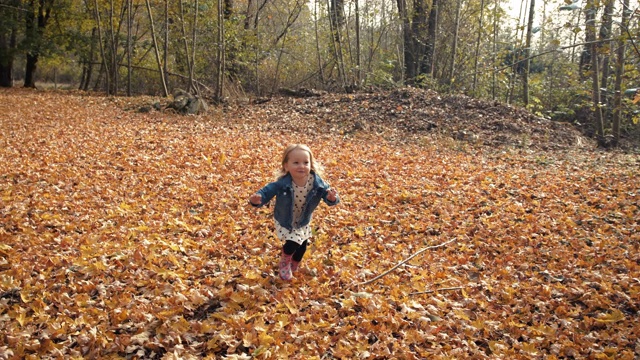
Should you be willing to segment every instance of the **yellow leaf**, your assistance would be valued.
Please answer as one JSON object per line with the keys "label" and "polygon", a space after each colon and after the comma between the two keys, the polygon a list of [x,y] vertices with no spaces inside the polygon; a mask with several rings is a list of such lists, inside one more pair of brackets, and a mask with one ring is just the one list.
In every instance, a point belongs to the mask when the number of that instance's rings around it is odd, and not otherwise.
{"label": "yellow leaf", "polygon": [[266,332],[262,332],[259,336],[259,341],[261,346],[267,346],[273,344],[275,341],[275,339]]}
{"label": "yellow leaf", "polygon": [[243,345],[248,348],[249,348],[255,345],[259,340],[256,332],[254,331],[249,331],[251,332],[246,332],[243,337]]}
{"label": "yellow leaf", "polygon": [[456,315],[464,320],[469,321],[470,319],[468,315],[462,310],[457,309],[453,311]]}
{"label": "yellow leaf", "polygon": [[523,343],[522,348],[523,351],[531,355],[536,355],[538,352],[534,344],[528,343]]}
{"label": "yellow leaf", "polygon": [[484,321],[480,319],[476,319],[476,320],[471,322],[471,325],[476,328],[476,329],[481,330],[485,328],[485,323]]}
{"label": "yellow leaf", "polygon": [[16,321],[23,327],[26,321],[26,313],[24,312],[20,312],[16,317]]}
{"label": "yellow leaf", "polygon": [[620,321],[625,319],[625,317],[620,310],[616,309],[615,308],[612,312],[597,319],[596,320],[597,322],[606,323],[612,323]]}
{"label": "yellow leaf", "polygon": [[231,300],[239,304],[241,304],[246,302],[251,299],[249,299],[246,293],[238,292],[234,292],[230,297]]}

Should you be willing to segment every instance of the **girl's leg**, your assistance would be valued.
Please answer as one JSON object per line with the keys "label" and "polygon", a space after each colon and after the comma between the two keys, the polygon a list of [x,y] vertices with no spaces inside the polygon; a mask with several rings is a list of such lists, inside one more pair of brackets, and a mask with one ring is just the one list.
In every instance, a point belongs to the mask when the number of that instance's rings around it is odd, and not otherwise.
{"label": "girl's leg", "polygon": [[291,268],[292,272],[296,272],[298,270],[299,264],[303,257],[307,249],[307,247],[308,241],[306,240],[300,245],[299,245],[295,252],[293,254],[292,259],[292,263]]}
{"label": "girl's leg", "polygon": [[297,251],[300,246],[301,248],[301,245],[293,241],[287,240],[283,246],[283,252],[288,255],[292,255],[293,256]]}
{"label": "girl's leg", "polygon": [[292,268],[291,270],[292,262],[292,257],[295,252],[300,245],[292,241],[287,241],[283,246],[281,257],[279,265],[279,274],[282,279],[286,281],[291,280],[292,276]]}

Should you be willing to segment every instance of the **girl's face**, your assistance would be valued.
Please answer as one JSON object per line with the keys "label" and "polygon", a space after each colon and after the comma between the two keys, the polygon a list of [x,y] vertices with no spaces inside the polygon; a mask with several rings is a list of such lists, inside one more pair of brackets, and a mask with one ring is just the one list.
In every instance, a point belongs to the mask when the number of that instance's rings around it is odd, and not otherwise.
{"label": "girl's face", "polygon": [[291,151],[288,155],[287,161],[283,165],[285,172],[290,173],[294,180],[298,180],[297,182],[305,181],[310,173],[311,169],[311,162],[310,155],[307,151],[298,148]]}

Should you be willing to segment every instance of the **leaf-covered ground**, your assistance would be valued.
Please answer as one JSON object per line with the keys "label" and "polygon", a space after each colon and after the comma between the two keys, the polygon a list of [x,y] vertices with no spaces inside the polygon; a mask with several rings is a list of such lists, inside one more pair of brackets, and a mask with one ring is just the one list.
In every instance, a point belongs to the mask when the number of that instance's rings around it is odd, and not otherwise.
{"label": "leaf-covered ground", "polygon": [[[388,114],[378,109],[380,123],[361,120],[359,106],[345,109],[336,124],[317,114],[337,110],[317,105],[301,112],[301,100],[292,99],[221,112],[214,109],[207,116],[183,117],[162,112],[139,113],[129,110],[135,100],[13,89],[0,92],[0,358],[85,358],[388,359],[513,358],[536,359],[632,359],[640,357],[640,160],[638,156],[599,152],[565,141],[554,143],[553,128],[546,127],[550,151],[509,142],[485,142],[481,136],[460,141],[445,137],[459,130],[438,123],[439,135],[386,121]],[[304,272],[291,283],[282,283],[275,272],[281,244],[272,234],[271,208],[252,209],[246,198],[271,179],[285,145],[307,142],[326,169],[326,179],[341,193],[342,203],[333,209],[321,205],[314,218],[315,240],[303,262]],[[420,251],[419,255],[376,281],[361,285]],[[412,111],[447,112],[436,105],[421,109],[413,102]],[[484,138],[501,135],[497,120]],[[528,131],[530,142],[545,140]],[[472,114],[457,120],[473,123]],[[337,104],[353,102],[347,96]]]}

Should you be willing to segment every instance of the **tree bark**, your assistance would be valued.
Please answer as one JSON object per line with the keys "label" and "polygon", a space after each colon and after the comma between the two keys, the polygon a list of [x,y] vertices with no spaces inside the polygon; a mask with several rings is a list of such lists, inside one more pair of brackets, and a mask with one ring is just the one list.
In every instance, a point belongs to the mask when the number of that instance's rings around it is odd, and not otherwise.
{"label": "tree bark", "polygon": [[[587,40],[591,42],[589,47],[590,49],[591,71],[592,79],[592,97],[594,110],[595,122],[594,126],[596,131],[597,138],[599,145],[604,146],[604,127],[601,103],[601,98],[599,82],[599,63],[597,53],[598,43],[595,41],[596,35],[595,21],[591,21],[587,20],[586,25],[586,34]],[[587,15],[586,18],[595,20],[596,9],[595,0],[587,0],[586,11]]]}
{"label": "tree bark", "polygon": [[182,1],[180,1],[180,17],[182,36],[185,53],[185,56],[187,64],[187,68],[189,76],[188,84],[189,92],[195,89],[193,81],[193,71],[192,60],[193,60],[190,56],[190,50],[188,45],[187,36],[185,25],[184,7]]}
{"label": "tree bark", "polygon": [[[165,30],[164,34],[163,55],[163,66],[162,70],[164,73],[165,79],[168,88],[170,87],[168,77],[169,67],[168,69],[169,49],[169,38],[170,30],[169,7],[169,0],[165,0],[164,5],[164,15],[165,17],[164,22]],[[183,1],[179,1],[181,12],[181,20],[184,25],[184,18],[182,17],[182,13]],[[186,34],[184,37],[185,44],[186,42]],[[188,50],[187,52],[187,58],[188,56]]]}
{"label": "tree bark", "polygon": [[472,93],[476,94],[477,80],[478,71],[479,53],[480,45],[482,36],[483,28],[484,4],[484,0],[481,0],[480,5],[480,10],[478,26],[478,34],[476,42],[475,52],[474,59],[474,73],[473,78]]}
{"label": "tree bark", "polygon": [[[107,74],[106,79],[107,84],[106,88],[109,95],[111,87],[110,84],[109,67],[106,56],[104,48],[103,33],[101,23],[101,19],[97,0],[94,0],[95,12],[95,19],[97,24],[98,32],[98,36],[102,61],[102,67]],[[103,74],[100,72],[98,78]],[[96,82],[96,86],[99,84]]]}
{"label": "tree bark", "polygon": [[[585,10],[585,25],[586,23],[585,40],[586,43],[591,43],[596,40],[595,31],[595,22],[597,9],[593,0],[587,0],[587,4]],[[597,56],[596,49],[597,51],[597,46],[590,45],[584,47],[580,57],[580,74],[581,80],[587,79],[587,72],[593,63],[592,57]]]}
{"label": "tree bark", "polygon": [[329,23],[332,36],[332,48],[338,69],[341,85],[343,89],[346,89],[346,76],[342,49],[342,45],[339,26],[343,13],[340,6],[336,10],[336,2],[342,4],[342,0],[329,0],[329,16],[330,20]]}
{"label": "tree bark", "polygon": [[27,41],[30,45],[27,50],[24,87],[35,88],[35,76],[43,39],[43,34],[51,14],[53,6],[53,0],[38,0],[37,5],[35,0],[29,1],[28,11],[26,17],[26,33]]}
{"label": "tree bark", "polygon": [[13,65],[15,53],[17,46],[17,38],[18,14],[16,9],[19,4],[19,1],[14,1],[10,4],[14,7],[0,8],[0,87],[13,87]]}
{"label": "tree bark", "polygon": [[492,86],[491,84],[492,99],[495,100],[496,98],[496,89],[497,85],[496,72],[495,66],[497,65],[497,49],[498,25],[497,27],[498,22],[498,18],[497,11],[500,6],[500,0],[495,0],[493,15],[493,24],[494,28],[493,35],[492,64],[494,64],[494,68],[492,72]]}
{"label": "tree bark", "polygon": [[414,49],[410,19],[406,0],[396,0],[399,16],[402,22],[403,50],[404,63],[403,68],[405,69],[404,80],[414,79],[417,76],[414,65],[416,61],[414,54]]}
{"label": "tree bark", "polygon": [[221,103],[223,99],[224,73],[225,71],[225,52],[224,29],[224,23],[225,17],[223,9],[223,0],[218,0],[218,38],[217,61],[218,62],[217,75],[216,102]]}
{"label": "tree bark", "polygon": [[427,28],[427,39],[425,51],[424,64],[424,73],[430,77],[433,77],[434,67],[434,60],[436,55],[437,35],[438,20],[439,8],[439,0],[432,0],[431,8],[429,14]]}
{"label": "tree bark", "polygon": [[462,0],[457,0],[457,7],[455,21],[454,27],[455,26],[453,42],[452,46],[452,50],[450,58],[450,71],[448,81],[448,85],[453,85],[455,76],[456,64],[456,56],[458,41],[459,34],[460,16],[462,4]]}
{"label": "tree bark", "polygon": [[525,61],[523,73],[523,101],[525,108],[529,106],[529,83],[530,61],[531,45],[532,31],[535,8],[535,0],[531,0],[527,27],[526,38],[525,50],[524,55],[526,60]]}
{"label": "tree bark", "polygon": [[161,84],[163,89],[163,94],[166,98],[168,95],[168,91],[165,76],[161,62],[160,54],[159,52],[158,45],[155,33],[155,29],[150,5],[149,0],[145,0],[146,2],[148,14],[150,22],[152,36],[153,44],[155,51],[156,58],[158,69],[160,73],[161,80]]}
{"label": "tree bark", "polygon": [[622,108],[622,81],[624,73],[626,43],[627,35],[626,30],[629,24],[629,16],[632,12],[629,8],[629,0],[624,0],[622,7],[622,16],[620,26],[620,34],[618,39],[616,71],[615,87],[614,110],[612,123],[613,143],[612,145],[617,146],[619,145],[620,137],[620,128]]}
{"label": "tree bark", "polygon": [[126,43],[127,47],[127,96],[132,96],[132,69],[131,58],[132,46],[131,42],[132,42],[131,38],[132,28],[132,0],[127,0],[126,6],[127,10],[127,39]]}

